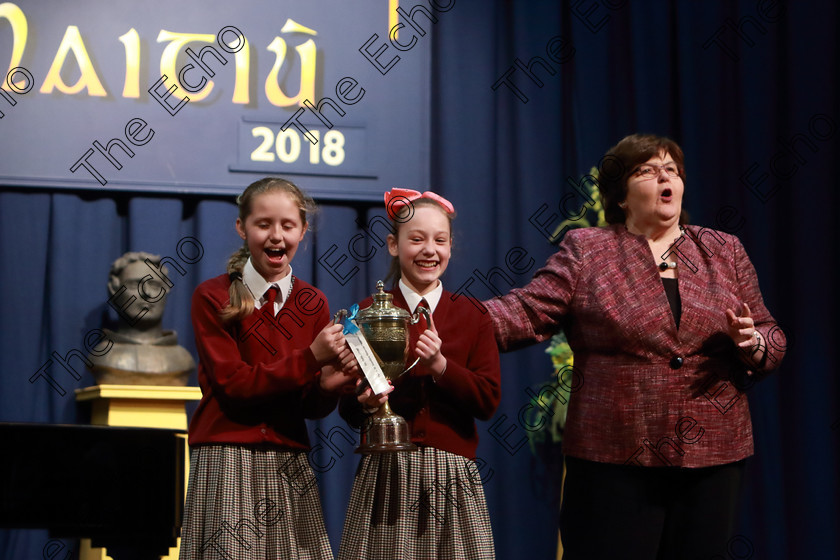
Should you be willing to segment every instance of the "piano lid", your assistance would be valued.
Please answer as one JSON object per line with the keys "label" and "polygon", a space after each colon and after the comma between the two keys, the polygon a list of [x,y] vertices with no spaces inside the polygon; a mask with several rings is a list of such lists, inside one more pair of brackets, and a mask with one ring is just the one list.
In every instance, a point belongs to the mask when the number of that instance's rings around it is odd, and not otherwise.
{"label": "piano lid", "polygon": [[4,450],[4,460],[0,462],[0,526],[11,528],[48,528],[52,537],[90,537],[94,545],[112,548],[127,547],[138,552],[144,549],[159,551],[164,556],[180,532],[184,493],[183,474],[185,458],[184,431],[171,429],[45,424],[0,423],[0,437]]}

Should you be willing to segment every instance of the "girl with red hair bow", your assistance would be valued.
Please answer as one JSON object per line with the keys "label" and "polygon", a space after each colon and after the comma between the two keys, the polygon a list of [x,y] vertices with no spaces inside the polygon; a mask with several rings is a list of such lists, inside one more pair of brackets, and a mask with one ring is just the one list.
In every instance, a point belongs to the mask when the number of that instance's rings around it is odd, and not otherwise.
{"label": "girl with red hair bow", "polygon": [[[413,313],[420,304],[430,310],[431,322],[423,332],[415,325],[409,336],[409,361],[420,359],[418,366],[395,381],[391,394],[373,395],[370,387],[357,397],[343,397],[340,406],[341,415],[356,427],[388,399],[393,410],[407,420],[416,451],[366,454],[362,459],[355,478],[338,556],[339,560],[457,558],[494,559],[494,546],[489,516],[475,456],[478,439],[475,419],[486,420],[493,416],[500,399],[500,371],[498,351],[489,317],[465,297],[457,297],[443,288],[440,278],[449,264],[452,242],[451,222],[455,214],[453,204],[434,193],[395,188],[384,196],[394,233],[387,238],[389,252],[393,259],[388,279],[397,280],[391,291],[394,305]],[[373,301],[369,298],[359,305],[366,308]]]}

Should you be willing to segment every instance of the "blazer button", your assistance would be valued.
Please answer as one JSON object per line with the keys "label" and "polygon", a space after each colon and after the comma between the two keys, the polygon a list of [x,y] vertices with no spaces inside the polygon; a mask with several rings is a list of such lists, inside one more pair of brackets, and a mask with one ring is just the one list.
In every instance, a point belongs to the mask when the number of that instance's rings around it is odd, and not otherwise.
{"label": "blazer button", "polygon": [[683,358],[679,356],[674,356],[670,361],[669,365],[673,369],[679,369],[682,367],[683,363]]}

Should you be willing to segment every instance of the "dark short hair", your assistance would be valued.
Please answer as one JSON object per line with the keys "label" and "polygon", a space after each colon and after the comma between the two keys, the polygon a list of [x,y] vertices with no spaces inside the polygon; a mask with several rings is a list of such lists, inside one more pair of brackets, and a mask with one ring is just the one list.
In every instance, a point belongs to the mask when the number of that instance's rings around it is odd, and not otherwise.
{"label": "dark short hair", "polygon": [[[600,192],[606,220],[610,224],[624,223],[626,219],[625,211],[618,205],[627,198],[627,179],[637,170],[638,166],[663,152],[669,154],[677,165],[680,177],[685,181],[684,153],[678,144],[669,138],[650,134],[634,134],[625,137],[606,152],[599,165],[598,187]],[[688,222],[687,212],[682,210],[680,218],[681,225]]]}

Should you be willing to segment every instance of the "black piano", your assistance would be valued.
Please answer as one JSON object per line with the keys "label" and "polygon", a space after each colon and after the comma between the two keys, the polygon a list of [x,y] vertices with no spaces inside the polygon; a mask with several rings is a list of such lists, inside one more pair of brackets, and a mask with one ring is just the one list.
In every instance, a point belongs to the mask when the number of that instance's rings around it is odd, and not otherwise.
{"label": "black piano", "polygon": [[106,547],[114,560],[159,559],[175,544],[180,532],[184,498],[183,476],[185,460],[184,430],[167,429],[45,424],[0,423],[0,443],[3,449],[3,458],[0,462],[0,528],[47,528],[52,538],[90,538],[93,547]]}

